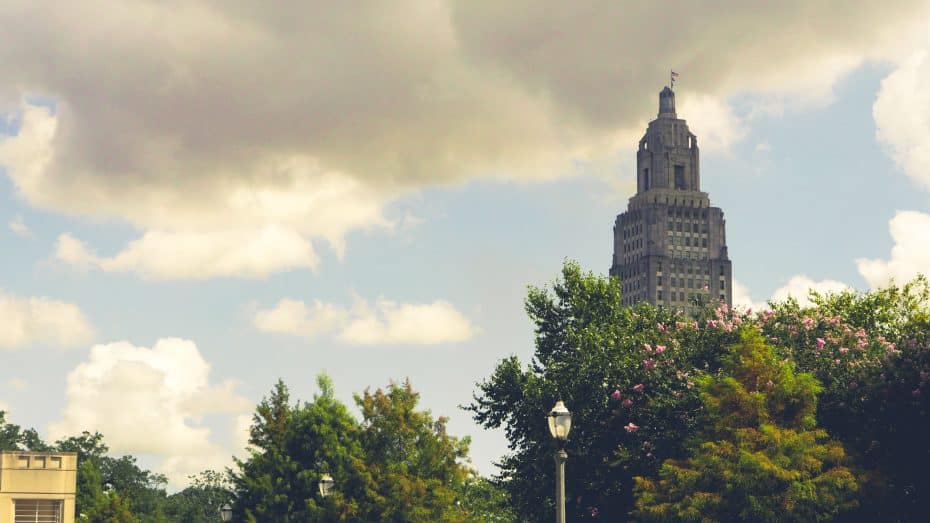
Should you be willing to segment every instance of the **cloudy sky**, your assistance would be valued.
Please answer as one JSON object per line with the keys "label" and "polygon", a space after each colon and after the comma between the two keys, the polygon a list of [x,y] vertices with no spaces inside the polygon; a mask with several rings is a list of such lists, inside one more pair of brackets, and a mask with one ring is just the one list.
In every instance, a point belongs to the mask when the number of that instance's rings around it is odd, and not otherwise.
{"label": "cloudy sky", "polygon": [[459,407],[504,356],[532,354],[532,329],[521,308],[526,286],[546,284],[568,257],[601,274],[610,267],[613,221],[634,191],[634,146],[657,109],[657,95],[672,68],[679,72],[678,111],[700,138],[704,188],[725,212],[739,304],[750,304],[816,289],[870,288],[930,270],[930,3],[925,1],[627,2],[424,0],[276,3],[274,8],[239,0],[90,0],[62,2],[6,0],[0,8],[0,254],[0,402],[15,423],[36,427],[49,438],[99,429],[115,453],[132,453],[179,485],[190,472],[226,465],[243,446],[251,409],[280,376],[298,398],[312,398],[317,373],[329,372],[341,397],[409,377],[433,414],[450,416],[452,433],[473,436],[473,464],[487,474],[506,449],[502,434],[481,431]]}

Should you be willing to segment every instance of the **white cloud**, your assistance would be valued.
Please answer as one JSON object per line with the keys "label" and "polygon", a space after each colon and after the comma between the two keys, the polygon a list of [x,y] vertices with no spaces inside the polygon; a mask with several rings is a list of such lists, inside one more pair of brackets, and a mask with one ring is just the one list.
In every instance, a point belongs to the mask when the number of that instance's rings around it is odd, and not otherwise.
{"label": "white cloud", "polygon": [[28,387],[28,383],[25,379],[17,377],[13,377],[7,381],[7,385],[12,389],[18,391],[23,391]]}
{"label": "white cloud", "polygon": [[834,280],[827,279],[818,281],[812,279],[805,275],[796,275],[789,279],[787,284],[774,291],[772,298],[775,301],[783,301],[793,296],[803,308],[814,304],[809,300],[809,291],[813,290],[821,294],[825,294],[838,292],[851,288],[844,283]]}
{"label": "white cloud", "polygon": [[477,332],[471,321],[459,312],[450,303],[440,300],[424,304],[404,304],[382,299],[377,300],[373,305],[360,298],[351,309],[316,301],[309,307],[302,301],[283,299],[272,309],[258,311],[253,318],[253,323],[258,329],[270,332],[285,333],[311,338],[334,332],[338,339],[348,344],[367,345],[411,344],[426,345],[462,342],[472,338]]}
{"label": "white cloud", "polygon": [[930,94],[926,87],[930,81],[930,51],[925,49],[914,54],[883,80],[873,108],[877,140],[885,146],[890,155],[909,177],[925,188],[930,189]]}
{"label": "white cloud", "polygon": [[46,344],[67,347],[85,344],[93,337],[93,329],[82,312],[76,305],[43,297],[18,297],[0,292],[0,348],[14,348],[34,344]]}
{"label": "white cloud", "polygon": [[228,381],[216,384],[210,384],[210,366],[203,358],[192,341],[168,338],[159,340],[152,348],[139,347],[123,342],[97,345],[91,348],[88,360],[78,365],[68,376],[63,418],[49,426],[50,438],[55,439],[89,430],[102,432],[114,453],[150,454],[164,458],[160,470],[168,474],[173,485],[183,484],[188,474],[211,467],[221,467],[230,463],[231,449],[213,440],[210,429],[201,425],[203,415],[224,414],[239,416],[252,409],[251,402],[234,392],[234,382]]}
{"label": "white cloud", "polygon": [[15,234],[21,237],[31,237],[31,232],[24,222],[21,216],[18,216],[11,220],[8,224],[9,229]]}
{"label": "white cloud", "polygon": [[468,340],[476,334],[476,330],[469,320],[454,308],[449,302],[437,301],[427,304],[402,304],[382,299],[377,301],[373,308],[364,302],[359,302],[353,310],[353,318],[340,334],[340,338],[348,343],[368,345],[379,344],[431,344],[454,343]]}
{"label": "white cloud", "polygon": [[317,300],[309,307],[302,301],[287,299],[282,299],[273,309],[257,311],[253,319],[253,323],[258,329],[269,332],[284,333],[310,338],[334,331],[346,323],[349,313],[343,308]]}
{"label": "white cloud", "polygon": [[886,285],[891,277],[902,283],[911,279],[920,273],[930,276],[930,214],[914,211],[898,211],[888,224],[893,244],[889,260],[860,258],[856,260],[857,268],[865,280],[874,288]]}
{"label": "white cloud", "polygon": [[304,237],[292,231],[268,227],[255,231],[180,232],[148,231],[140,238],[129,243],[124,250],[112,257],[99,257],[78,240],[67,234],[60,235],[57,243],[56,256],[59,260],[76,265],[91,265],[108,272],[134,272],[151,279],[197,279],[234,276],[259,278],[275,271],[299,268],[316,269],[318,258],[311,245]]}
{"label": "white cloud", "polygon": [[744,308],[750,308],[756,311],[762,310],[768,308],[766,303],[762,302],[756,302],[751,298],[749,288],[735,279],[733,281],[732,295],[733,307]]}
{"label": "white cloud", "polygon": [[[358,228],[393,227],[384,217],[384,205],[410,190],[427,185],[459,182],[483,176],[538,179],[573,172],[573,164],[600,165],[636,142],[625,139],[656,113],[656,95],[672,63],[681,74],[682,117],[692,120],[708,150],[734,143],[746,129],[724,101],[733,94],[822,98],[842,75],[869,58],[893,56],[887,42],[900,42],[928,12],[926,1],[910,0],[879,4],[867,0],[811,2],[796,0],[758,5],[734,1],[715,6],[681,5],[670,19],[661,3],[619,4],[402,0],[388,9],[379,3],[278,2],[272,11],[239,1],[172,4],[134,0],[86,0],[67,3],[30,0],[10,0],[0,15],[0,27],[6,28],[0,64],[5,80],[0,87],[0,111],[31,94],[54,98],[54,111],[24,105],[18,134],[0,143],[0,163],[24,200],[32,205],[67,213],[127,221],[140,229],[141,238],[110,259],[114,265],[152,277],[252,276],[293,267],[293,263],[231,263],[221,269],[163,268],[174,242],[153,242],[148,234],[179,240],[191,234],[214,246],[234,237],[244,244],[271,226],[308,244],[321,238],[342,254],[345,234]],[[196,256],[173,263],[194,266],[202,261]],[[136,252],[144,245],[159,249],[154,263],[150,251]]]}
{"label": "white cloud", "polygon": [[679,116],[687,119],[690,130],[698,136],[701,149],[706,152],[725,151],[745,136],[748,131],[745,122],[735,115],[732,108],[722,99],[707,95],[689,96],[685,95],[677,105],[677,111]]}

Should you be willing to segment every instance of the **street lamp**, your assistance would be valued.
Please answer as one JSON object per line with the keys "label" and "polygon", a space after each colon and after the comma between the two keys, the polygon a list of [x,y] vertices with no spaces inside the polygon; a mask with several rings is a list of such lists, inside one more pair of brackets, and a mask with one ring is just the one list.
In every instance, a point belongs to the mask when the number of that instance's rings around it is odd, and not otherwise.
{"label": "street lamp", "polygon": [[320,495],[324,498],[328,497],[333,489],[334,484],[334,480],[329,474],[325,474],[320,477],[319,483],[319,489]]}
{"label": "street lamp", "polygon": [[571,428],[571,414],[565,406],[563,401],[559,400],[550,412],[548,418],[548,422],[550,433],[556,441],[558,445],[558,449],[555,454],[556,476],[556,523],[565,523],[565,497],[564,470],[568,455],[564,448],[569,433]]}
{"label": "street lamp", "polygon": [[227,503],[219,508],[221,519],[224,523],[230,522],[232,519],[232,514],[233,510],[231,506]]}

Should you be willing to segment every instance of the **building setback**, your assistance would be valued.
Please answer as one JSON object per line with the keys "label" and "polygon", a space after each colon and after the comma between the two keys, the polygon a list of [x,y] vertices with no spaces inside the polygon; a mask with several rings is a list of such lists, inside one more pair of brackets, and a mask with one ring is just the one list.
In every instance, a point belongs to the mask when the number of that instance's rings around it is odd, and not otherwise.
{"label": "building setback", "polygon": [[657,118],[650,122],[637,151],[637,192],[629,201],[627,211],[617,216],[614,227],[614,252],[610,274],[621,279],[624,303],[629,305],[642,301],[691,313],[694,297],[704,301],[732,303],[732,268],[727,252],[724,215],[720,208],[711,206],[708,194],[700,190],[700,167],[697,137],[691,133],[685,120],[677,118],[674,91],[666,86],[659,95],[659,112]]}

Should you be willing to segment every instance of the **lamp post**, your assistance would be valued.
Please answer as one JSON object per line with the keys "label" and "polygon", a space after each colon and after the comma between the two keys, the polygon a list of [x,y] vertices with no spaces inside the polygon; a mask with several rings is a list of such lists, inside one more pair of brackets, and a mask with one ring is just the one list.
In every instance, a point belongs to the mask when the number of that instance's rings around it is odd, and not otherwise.
{"label": "lamp post", "polygon": [[563,401],[559,400],[550,412],[548,418],[548,422],[550,433],[559,446],[555,454],[556,506],[556,523],[565,523],[566,519],[565,512],[565,493],[564,470],[568,455],[564,447],[571,428],[571,414],[565,406]]}
{"label": "lamp post", "polygon": [[319,490],[321,497],[325,498],[330,495],[334,485],[334,479],[329,474],[325,474],[320,477],[319,483]]}
{"label": "lamp post", "polygon": [[220,515],[221,519],[224,523],[230,522],[232,519],[232,513],[233,511],[231,506],[227,503],[219,508]]}

